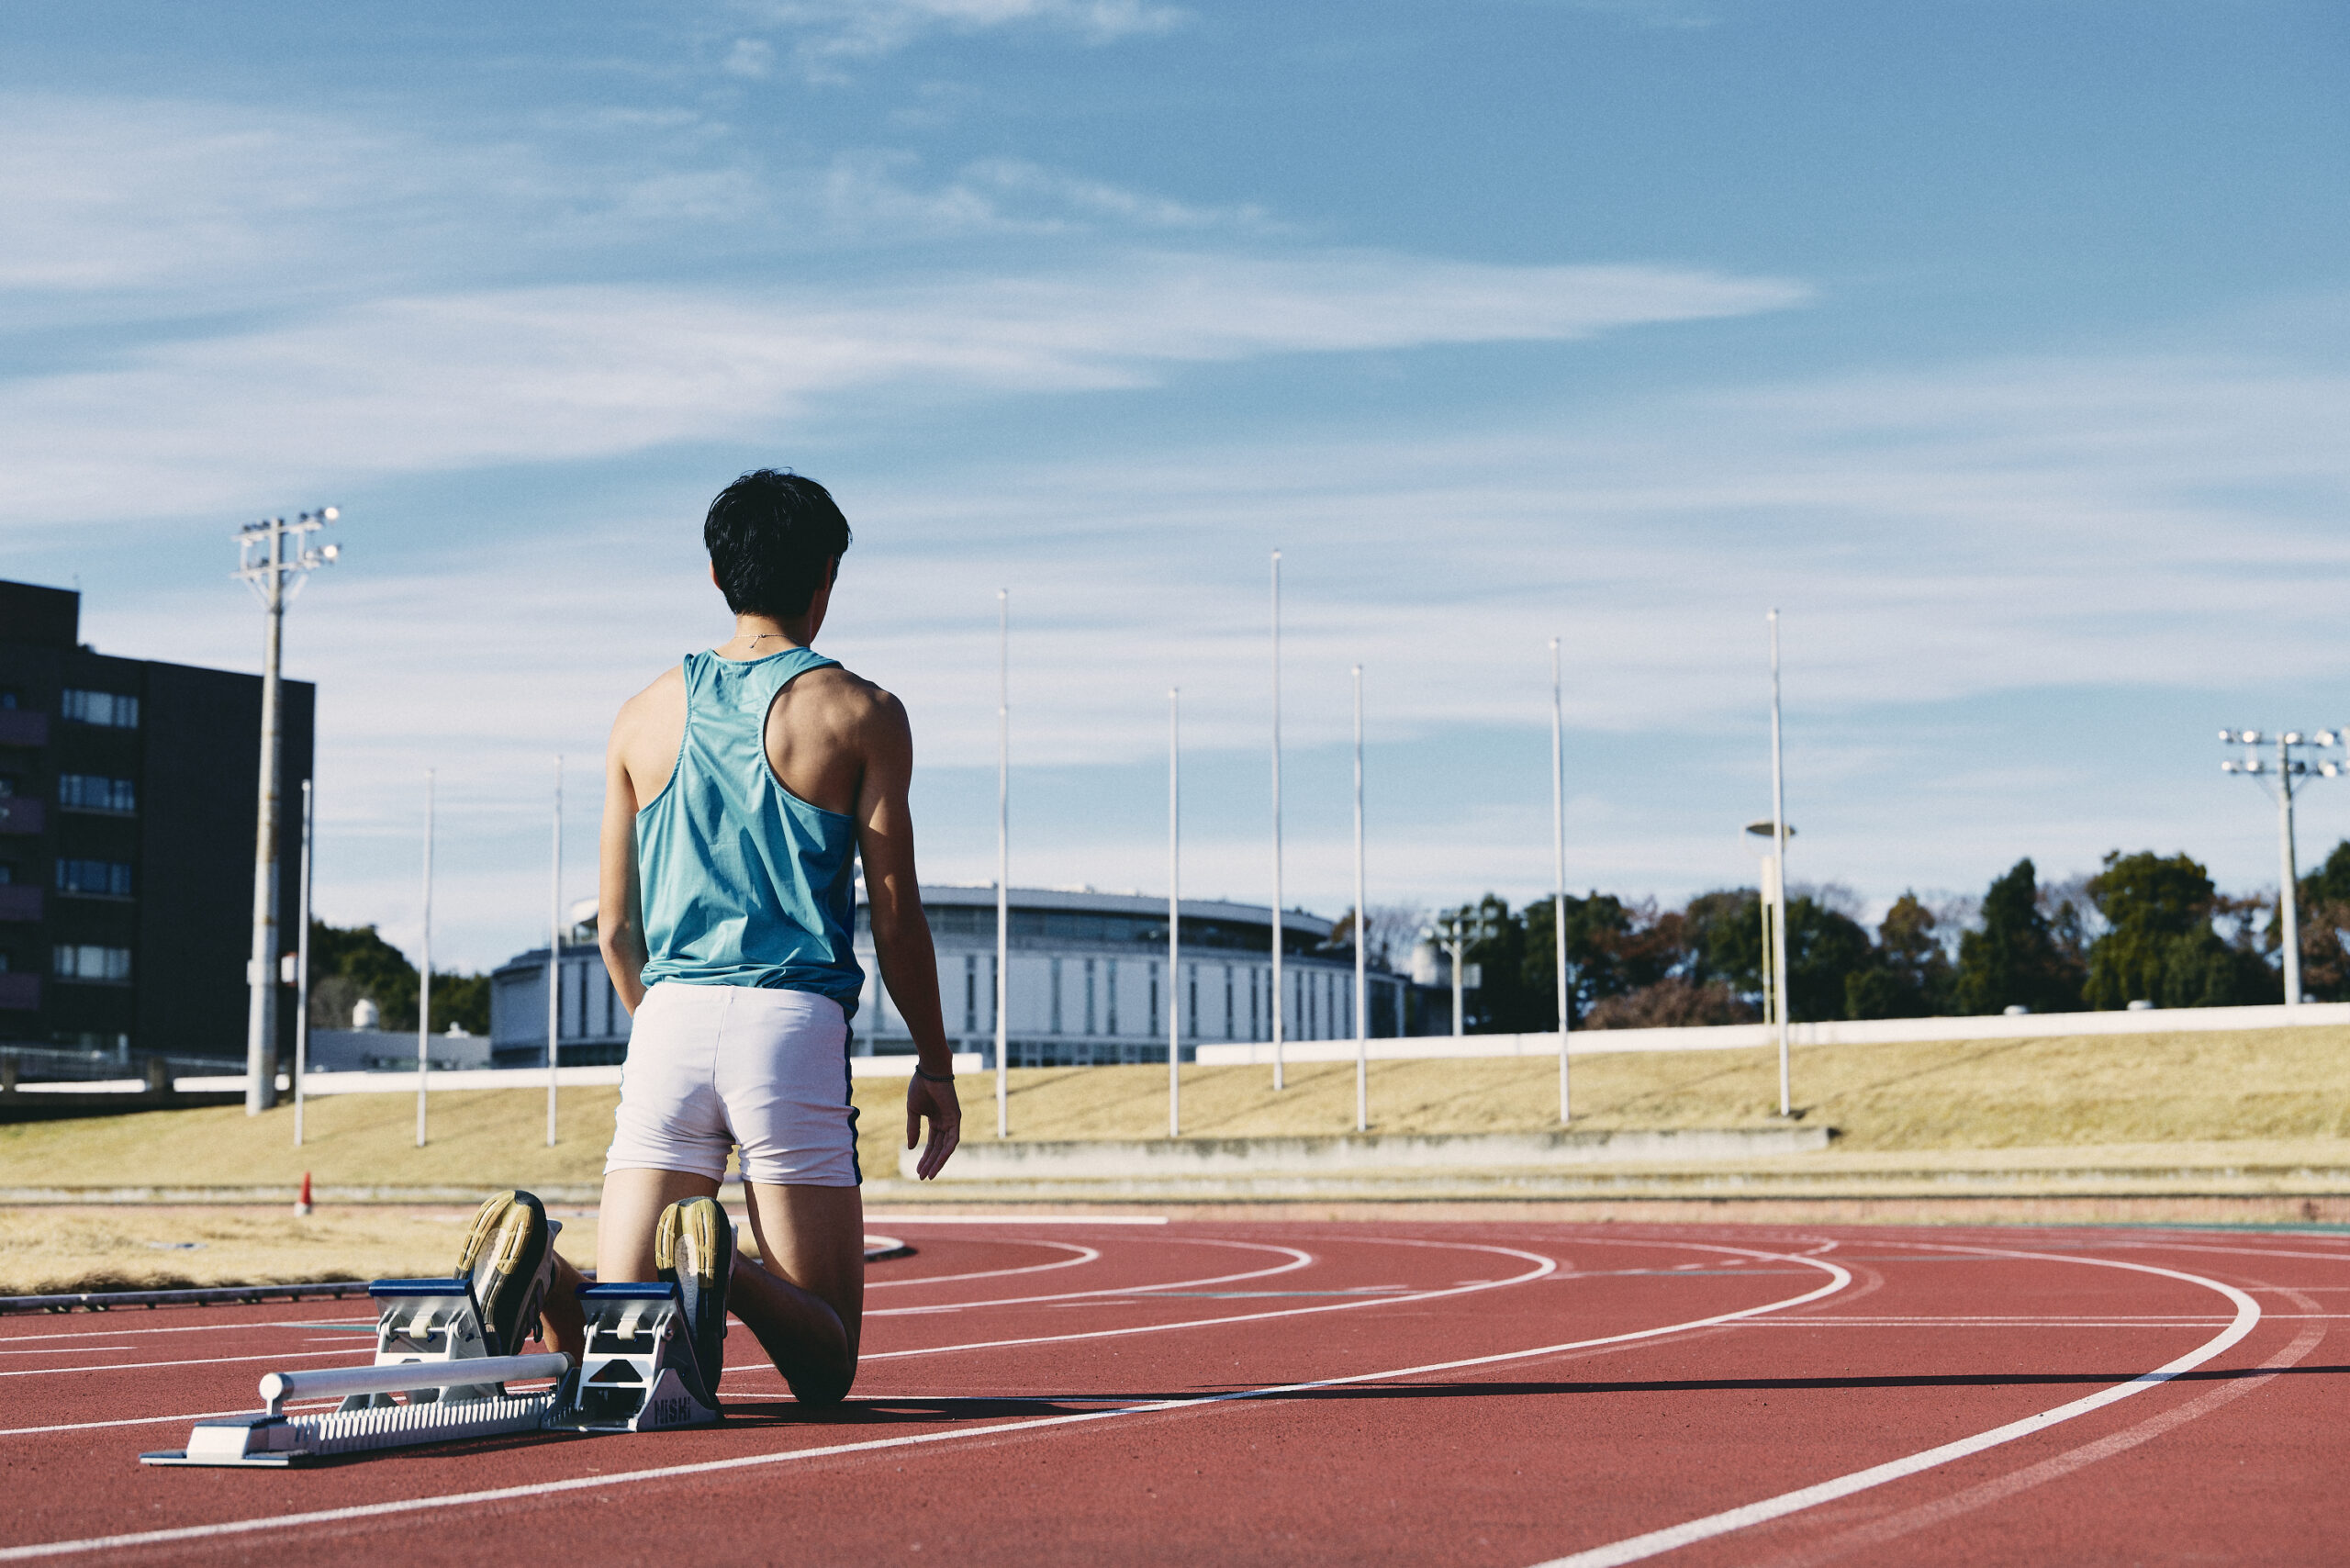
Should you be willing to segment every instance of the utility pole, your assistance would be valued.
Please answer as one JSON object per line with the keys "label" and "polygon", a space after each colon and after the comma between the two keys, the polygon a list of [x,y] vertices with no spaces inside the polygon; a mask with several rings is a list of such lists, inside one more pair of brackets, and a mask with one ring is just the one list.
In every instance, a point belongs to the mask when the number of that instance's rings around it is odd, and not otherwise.
{"label": "utility pole", "polygon": [[281,660],[284,611],[312,571],[339,558],[339,544],[312,548],[305,543],[308,535],[340,518],[337,507],[300,513],[294,524],[278,516],[246,525],[233,537],[240,549],[240,569],[232,575],[251,586],[263,605],[266,620],[255,861],[252,941],[248,968],[249,1000],[246,1110],[251,1116],[274,1105],[279,964],[277,852],[281,736]]}
{"label": "utility pole", "polygon": [[1771,732],[1774,846],[1776,874],[1773,890],[1774,918],[1773,937],[1774,994],[1779,1063],[1780,1114],[1785,1117],[1792,1114],[1790,1076],[1786,964],[1785,855],[1788,834],[1785,821],[1782,745],[1778,610],[1769,610],[1772,693]]}
{"label": "utility pole", "polygon": [[299,873],[298,932],[296,953],[297,980],[296,1055],[292,1083],[294,1102],[294,1143],[298,1148],[303,1143],[308,1033],[309,964],[314,824],[314,781],[305,778],[302,785],[302,819]]}
{"label": "utility pole", "polygon": [[1180,1137],[1180,1042],[1182,991],[1179,980],[1180,941],[1180,839],[1179,688],[1169,688],[1169,872],[1167,998],[1168,1005],[1169,1137]]}
{"label": "utility pole", "polygon": [[[1467,947],[1490,937],[1494,931],[1481,906],[1466,906],[1437,915],[1427,929],[1427,939],[1449,957],[1452,986],[1452,1037],[1459,1038],[1465,1035],[1464,989],[1466,985],[1464,958]],[[1481,973],[1476,983],[1481,988]]]}
{"label": "utility pole", "polygon": [[[547,1057],[546,1146],[556,1147],[559,1054],[560,991],[560,958],[563,927],[561,894],[562,858],[563,761],[560,753],[554,757],[554,782],[552,815],[552,846],[549,918],[549,958],[547,969]],[[582,1026],[585,1034],[585,994],[583,991]]]}
{"label": "utility pole", "polygon": [[[2243,745],[2246,749],[2244,758],[2222,760],[2221,772],[2247,774],[2269,792],[2277,805],[2280,861],[2279,933],[2281,941],[2284,1002],[2288,1007],[2299,1006],[2302,998],[2299,949],[2295,804],[2299,790],[2306,787],[2312,770],[2322,778],[2340,777],[2345,765],[2329,758],[2313,762],[2296,754],[2307,748],[2350,744],[2350,733],[2323,730],[2309,735],[2298,731],[2266,733],[2255,730],[2229,731],[2219,732],[2222,745]],[[2274,762],[2262,758],[2257,749],[2265,740],[2275,745]],[[2275,775],[2275,787],[2268,786],[2266,776]]]}
{"label": "utility pole", "polygon": [[[416,1147],[426,1148],[431,962],[431,946],[433,862],[435,775],[431,768],[424,773],[427,787],[422,869],[422,922],[421,952],[419,969]],[[554,983],[551,968],[550,985]]]}
{"label": "utility pole", "polygon": [[1353,769],[1353,844],[1355,902],[1353,921],[1354,974],[1354,1016],[1357,1065],[1357,1132],[1367,1132],[1367,923],[1364,838],[1362,665],[1352,666],[1354,750]]}
{"label": "utility pole", "polygon": [[999,677],[999,792],[997,908],[994,1041],[997,1137],[1008,1138],[1008,589],[999,589],[1000,621]]}
{"label": "utility pole", "polygon": [[1270,929],[1270,1036],[1273,1057],[1273,1087],[1277,1092],[1284,1088],[1283,1052],[1285,1005],[1283,988],[1283,952],[1285,947],[1282,880],[1282,821],[1281,800],[1280,596],[1281,552],[1271,552],[1271,654],[1272,687],[1271,770],[1272,832],[1272,902]]}
{"label": "utility pole", "polygon": [[1554,637],[1549,642],[1552,663],[1552,765],[1554,846],[1554,932],[1559,1041],[1559,1091],[1561,1125],[1567,1125],[1571,1116],[1568,1055],[1570,1025],[1567,939],[1565,929],[1565,859],[1564,853],[1562,701],[1560,640]]}

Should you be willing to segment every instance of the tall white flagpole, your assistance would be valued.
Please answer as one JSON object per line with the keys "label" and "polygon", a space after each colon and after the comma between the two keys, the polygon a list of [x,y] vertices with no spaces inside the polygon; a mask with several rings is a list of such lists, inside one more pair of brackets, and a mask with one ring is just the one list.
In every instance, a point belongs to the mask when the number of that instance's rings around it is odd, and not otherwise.
{"label": "tall white flagpole", "polygon": [[293,1080],[295,1146],[299,1148],[304,1142],[305,1081],[308,1070],[307,1050],[308,1038],[309,963],[314,818],[313,781],[307,778],[302,783],[302,821],[300,852],[297,951],[297,1008]]}
{"label": "tall white flagpole", "polygon": [[1353,934],[1355,980],[1354,1011],[1357,1067],[1357,1131],[1367,1131],[1367,913],[1365,905],[1362,666],[1358,664],[1352,667],[1354,729],[1354,823],[1353,837],[1355,899]]}
{"label": "tall white flagpole", "polygon": [[1562,707],[1560,639],[1550,639],[1553,671],[1552,696],[1554,871],[1554,932],[1559,1041],[1559,1091],[1561,1124],[1565,1125],[1571,1120],[1569,1077],[1570,993],[1565,921]]}
{"label": "tall white flagpole", "polygon": [[999,798],[996,957],[994,995],[995,1088],[998,1138],[1008,1138],[1008,591],[1000,588],[999,720]]}
{"label": "tall white flagpole", "polygon": [[422,924],[421,956],[419,971],[417,1066],[418,1081],[416,1142],[418,1148],[427,1146],[427,1081],[429,1065],[430,1014],[431,968],[431,942],[434,822],[434,771],[426,769],[427,793],[422,875]]}
{"label": "tall white flagpole", "polygon": [[1180,760],[1179,732],[1180,688],[1169,688],[1169,923],[1168,999],[1169,1137],[1180,1137],[1180,1041],[1181,1016],[1180,976]]}
{"label": "tall white flagpole", "polygon": [[1776,869],[1774,890],[1774,979],[1780,1084],[1780,1115],[1791,1114],[1786,924],[1786,839],[1781,733],[1779,612],[1775,608],[1768,612],[1771,650],[1772,700],[1771,735],[1774,856]]}
{"label": "tall white flagpole", "polygon": [[[557,1144],[557,1122],[562,922],[561,885],[562,865],[562,758],[559,753],[554,759],[549,920],[549,958],[547,969],[547,1038],[546,1144],[550,1148]],[[584,989],[582,1027],[586,1033]]]}
{"label": "tall white flagpole", "polygon": [[1283,921],[1281,714],[1280,589],[1281,552],[1271,552],[1271,648],[1272,670],[1271,787],[1272,814],[1272,904],[1270,928],[1270,1018],[1273,1061],[1273,1087],[1277,1092],[1284,1088],[1283,1047],[1285,1019],[1283,980],[1284,924]]}

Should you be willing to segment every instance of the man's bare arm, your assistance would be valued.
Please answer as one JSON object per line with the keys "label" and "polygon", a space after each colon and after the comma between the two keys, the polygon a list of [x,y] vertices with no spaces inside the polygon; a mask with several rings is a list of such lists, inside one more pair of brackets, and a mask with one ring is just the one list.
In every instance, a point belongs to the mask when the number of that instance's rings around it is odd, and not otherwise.
{"label": "man's bare arm", "polygon": [[648,956],[643,930],[641,893],[634,824],[638,803],[623,754],[632,715],[629,708],[623,708],[608,745],[603,817],[599,835],[599,945],[610,979],[623,1004],[632,1015],[645,994],[641,974]]}
{"label": "man's bare arm", "polygon": [[908,800],[912,757],[911,730],[901,704],[888,693],[879,693],[860,729],[864,764],[856,819],[870,924],[882,980],[913,1039],[921,1070],[909,1085],[907,1148],[921,1142],[921,1121],[927,1115],[932,1126],[917,1169],[921,1179],[934,1177],[959,1140],[960,1109],[951,1077],[953,1058],[943,1029],[934,945],[921,903]]}

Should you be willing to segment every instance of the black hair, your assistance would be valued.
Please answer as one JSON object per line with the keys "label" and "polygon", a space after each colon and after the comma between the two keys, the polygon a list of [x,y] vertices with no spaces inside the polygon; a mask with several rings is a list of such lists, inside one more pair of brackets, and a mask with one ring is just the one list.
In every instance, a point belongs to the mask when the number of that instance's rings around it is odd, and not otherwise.
{"label": "black hair", "polygon": [[785,471],[762,469],[744,474],[717,495],[707,511],[704,536],[718,584],[732,611],[787,620],[805,613],[815,593],[827,584],[827,568],[852,543],[850,527],[831,495],[816,481]]}

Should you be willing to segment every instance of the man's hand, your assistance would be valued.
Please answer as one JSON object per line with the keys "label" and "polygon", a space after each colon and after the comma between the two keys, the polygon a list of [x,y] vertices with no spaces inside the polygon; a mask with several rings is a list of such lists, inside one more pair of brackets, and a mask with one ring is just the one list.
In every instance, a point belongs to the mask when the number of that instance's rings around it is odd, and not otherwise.
{"label": "man's hand", "polygon": [[927,1114],[931,1130],[916,1168],[919,1180],[934,1179],[958,1144],[961,1114],[957,1094],[953,1081],[933,1081],[917,1074],[910,1080],[908,1092],[906,1148],[912,1149],[922,1141],[921,1122]]}

